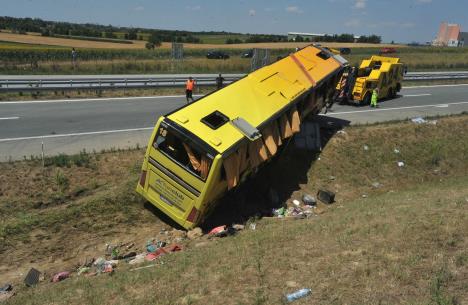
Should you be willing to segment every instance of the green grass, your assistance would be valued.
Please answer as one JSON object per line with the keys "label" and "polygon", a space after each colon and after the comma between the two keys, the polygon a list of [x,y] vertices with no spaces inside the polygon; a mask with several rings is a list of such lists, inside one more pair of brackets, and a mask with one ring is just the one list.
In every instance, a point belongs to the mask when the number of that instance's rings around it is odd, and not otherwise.
{"label": "green grass", "polygon": [[[312,295],[296,304],[464,304],[468,299],[467,287],[468,266],[467,211],[468,205],[468,142],[459,140],[468,138],[468,115],[439,118],[437,125],[417,125],[407,122],[345,128],[346,134],[337,135],[328,143],[317,162],[309,153],[294,150],[292,145],[279,160],[260,172],[259,179],[253,181],[255,193],[262,194],[261,188],[255,186],[264,182],[280,191],[303,190],[314,194],[319,187],[329,188],[337,192],[337,203],[320,215],[305,220],[291,221],[252,218],[249,222],[257,222],[257,231],[246,230],[239,235],[211,242],[203,246],[195,246],[198,241],[188,243],[185,251],[164,257],[162,265],[137,271],[128,271],[129,266],[121,265],[113,276],[101,276],[93,278],[77,277],[58,284],[44,283],[33,289],[18,286],[18,295],[7,304],[166,304],[280,304],[284,294],[305,287],[312,288]],[[69,187],[63,190],[64,195],[84,189],[89,194],[74,200],[66,200],[48,209],[35,209],[27,205],[19,194],[17,199],[5,195],[0,201],[0,212],[7,217],[0,223],[0,251],[5,255],[31,241],[30,233],[38,229],[65,238],[71,225],[75,236],[97,232],[105,234],[117,226],[122,231],[134,227],[144,230],[155,217],[144,214],[143,201],[133,191],[138,175],[142,152],[96,154],[97,170],[72,166],[68,168],[58,161],[45,169],[53,175],[59,169],[69,182]],[[113,174],[120,179],[98,186],[87,179],[77,185],[73,173],[83,169],[95,175],[117,161],[129,164]],[[238,200],[234,209],[243,210],[248,206],[260,204],[258,195],[247,195],[245,204]],[[12,164],[2,170],[8,175],[17,172],[20,165]],[[29,176],[23,183],[44,183]],[[396,161],[405,161],[405,168],[398,168]],[[373,189],[372,182],[379,182],[381,187]],[[287,287],[287,281],[296,283],[295,287]],[[60,184],[59,179],[51,177],[53,183]],[[39,164],[32,162],[30,172]]]}
{"label": "green grass", "polygon": [[[463,200],[468,194],[465,186],[468,181],[467,177],[461,179],[450,179],[442,183],[432,183],[370,198],[349,202],[322,216],[303,221],[262,220],[257,223],[257,230],[243,232],[237,236],[213,242],[206,246],[193,248],[177,254],[163,257],[164,264],[130,273],[125,265],[112,277],[76,278],[57,284],[44,284],[34,289],[24,289],[7,304],[146,304],[281,304],[284,295],[302,287],[312,288],[312,295],[296,304],[460,304],[468,297],[464,279],[468,269],[453,264],[453,260],[467,245],[466,237],[462,234],[468,220],[465,212],[467,203],[462,206],[453,205],[453,200]],[[286,281],[294,281],[297,287],[286,287]],[[449,193],[449,198],[442,192]]]}

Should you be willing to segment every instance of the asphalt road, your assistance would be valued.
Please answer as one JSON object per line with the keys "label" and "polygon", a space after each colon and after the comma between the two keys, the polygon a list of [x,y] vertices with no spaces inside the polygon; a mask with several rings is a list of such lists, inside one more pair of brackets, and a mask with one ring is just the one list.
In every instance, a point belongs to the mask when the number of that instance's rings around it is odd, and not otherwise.
{"label": "asphalt road", "polygon": [[[41,156],[43,146],[45,155],[52,155],[60,153],[76,153],[84,149],[88,151],[116,148],[125,148],[146,145],[149,136],[158,117],[184,104],[186,98],[178,95],[169,97],[143,97],[50,101],[12,102],[0,102],[0,161],[15,160],[33,155]],[[433,86],[410,88],[404,88],[397,99],[380,102],[378,109],[343,105],[336,105],[325,115],[349,121],[353,124],[378,122],[424,116],[455,114],[468,111],[468,85],[454,85],[452,86]]]}

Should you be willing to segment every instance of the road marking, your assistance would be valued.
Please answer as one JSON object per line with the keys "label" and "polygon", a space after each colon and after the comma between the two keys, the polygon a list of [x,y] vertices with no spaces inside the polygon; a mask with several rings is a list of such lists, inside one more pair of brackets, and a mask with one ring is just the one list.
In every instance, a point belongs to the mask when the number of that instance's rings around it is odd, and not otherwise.
{"label": "road marking", "polygon": [[91,135],[108,134],[126,132],[139,131],[152,130],[155,128],[153,127],[145,127],[143,128],[126,129],[110,130],[102,131],[86,132],[80,133],[58,134],[52,135],[36,136],[28,137],[8,138],[0,139],[0,142],[9,142],[13,141],[30,140],[37,139],[58,138],[63,137],[82,136]]}
{"label": "road marking", "polygon": [[447,107],[451,105],[457,105],[468,104],[468,102],[455,102],[457,103],[444,104],[426,105],[410,106],[404,107],[386,108],[382,108],[363,110],[354,111],[340,112],[335,112],[337,113],[330,112],[324,115],[329,116],[345,114],[361,113],[372,112],[388,111],[399,110],[407,109],[422,108],[434,107],[435,108],[441,108],[447,106]]}
{"label": "road marking", "polygon": [[464,84],[456,84],[438,85],[430,85],[412,86],[406,86],[401,89],[412,89],[425,88],[429,88],[446,87],[455,87],[468,86],[468,83]]}
{"label": "road marking", "polygon": [[[23,104],[56,103],[79,102],[103,101],[129,100],[142,99],[152,99],[175,98],[185,98],[185,95],[169,95],[167,96],[150,96],[130,97],[126,97],[104,98],[95,98],[85,99],[87,98],[79,99],[73,99],[51,100],[46,100],[24,101],[10,101],[0,102],[0,105],[7,104]],[[194,97],[200,97],[203,95],[194,95]]]}
{"label": "road marking", "polygon": [[419,94],[407,95],[403,95],[403,97],[416,97],[425,96],[429,96],[433,95],[428,93],[426,94]]}
{"label": "road marking", "polygon": [[0,120],[15,120],[20,118],[18,117],[3,117],[5,118],[0,118]]}

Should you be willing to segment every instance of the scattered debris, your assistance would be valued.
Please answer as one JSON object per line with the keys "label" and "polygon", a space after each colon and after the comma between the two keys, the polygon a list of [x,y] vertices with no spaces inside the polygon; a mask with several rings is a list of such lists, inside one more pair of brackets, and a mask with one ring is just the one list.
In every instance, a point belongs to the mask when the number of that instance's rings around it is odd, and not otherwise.
{"label": "scattered debris", "polygon": [[374,182],[373,184],[372,182],[372,187],[377,188],[381,187],[383,185],[378,182]]}
{"label": "scattered debris", "polygon": [[337,134],[342,135],[346,135],[347,134],[346,131],[342,130],[337,131]]}
{"label": "scattered debris", "polygon": [[282,207],[278,209],[273,209],[273,215],[276,216],[280,217],[284,217],[286,210],[284,207]]}
{"label": "scattered debris", "polygon": [[334,202],[335,198],[335,193],[328,190],[324,190],[322,189],[318,191],[317,195],[318,199],[324,203],[328,204],[332,204]]}
{"label": "scattered debris", "polygon": [[399,150],[395,148],[394,151],[395,154],[400,154],[400,150]]}
{"label": "scattered debris", "polygon": [[231,227],[237,231],[239,231],[244,230],[245,226],[241,224],[235,224]]}
{"label": "scattered debris", "polygon": [[187,231],[187,235],[188,239],[193,240],[199,238],[203,236],[203,232],[202,232],[201,228],[197,227],[192,230],[188,232]]}
{"label": "scattered debris", "polygon": [[39,277],[40,279],[41,272],[34,268],[31,268],[26,276],[24,280],[24,284],[25,282],[26,286],[31,287],[35,285],[39,282]]}
{"label": "scattered debris", "polygon": [[316,199],[312,196],[308,194],[304,194],[302,198],[302,202],[303,201],[305,205],[311,206],[315,206],[316,204]]}
{"label": "scattered debris", "polygon": [[97,272],[98,274],[103,273],[112,273],[115,266],[118,262],[117,260],[108,261],[103,258],[99,258],[94,262],[94,266],[96,266]]}
{"label": "scattered debris", "polygon": [[415,117],[417,118],[412,118],[411,120],[413,123],[420,124],[426,123],[427,121],[421,117]]}
{"label": "scattered debris", "polygon": [[368,198],[368,195],[367,194],[363,194],[362,197],[363,198]]}
{"label": "scattered debris", "polygon": [[416,124],[426,124],[437,125],[437,120],[426,120],[421,117],[417,117],[410,120],[412,121],[412,122]]}
{"label": "scattered debris", "polygon": [[256,223],[251,223],[249,226],[251,230],[256,230]]}
{"label": "scattered debris", "polygon": [[14,288],[13,287],[11,284],[6,284],[2,287],[0,287],[0,294],[9,292],[10,291]]}
{"label": "scattered debris", "polygon": [[337,179],[336,178],[335,176],[331,176],[330,175],[329,180],[333,181]]}
{"label": "scattered debris", "polygon": [[366,152],[367,151],[369,150],[369,146],[368,145],[364,145],[363,148]]}
{"label": "scattered debris", "polygon": [[405,163],[401,161],[400,161],[398,162],[397,163],[398,167],[404,167],[405,165]]}
{"label": "scattered debris", "polygon": [[300,201],[295,199],[294,201],[293,199],[293,204],[298,207],[299,205],[300,207]]}
{"label": "scattered debris", "polygon": [[65,272],[61,272],[54,275],[51,281],[57,283],[55,282],[59,282],[66,279],[70,277],[70,272],[63,271]]}
{"label": "scattered debris", "polygon": [[214,236],[218,236],[224,234],[227,230],[227,229],[226,225],[221,225],[223,226],[219,226],[212,229],[208,234]]}
{"label": "scattered debris", "polygon": [[81,267],[80,269],[79,267],[77,274],[80,275],[89,273],[91,270],[91,268],[89,267]]}
{"label": "scattered debris", "polygon": [[145,266],[132,269],[129,270],[131,271],[135,271],[143,269],[145,269],[157,266],[159,264],[152,264]]}
{"label": "scattered debris", "polygon": [[180,245],[176,244],[173,244],[166,247],[157,249],[154,253],[150,253],[145,256],[145,260],[150,261],[152,261],[162,256],[172,252],[177,252],[182,250],[182,248]]}
{"label": "scattered debris", "polygon": [[142,253],[137,255],[136,254],[135,258],[134,258],[128,262],[128,263],[132,265],[136,264],[140,264],[144,262],[145,260],[146,253]]}
{"label": "scattered debris", "polygon": [[303,289],[301,289],[293,293],[286,295],[286,300],[287,302],[291,302],[307,296],[311,293],[311,289],[305,288]]}

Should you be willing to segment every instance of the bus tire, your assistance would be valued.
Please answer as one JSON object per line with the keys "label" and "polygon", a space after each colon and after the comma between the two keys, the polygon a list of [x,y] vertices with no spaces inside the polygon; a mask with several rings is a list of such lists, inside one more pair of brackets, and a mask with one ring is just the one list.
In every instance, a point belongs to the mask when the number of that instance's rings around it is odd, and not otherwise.
{"label": "bus tire", "polygon": [[396,92],[400,92],[402,87],[401,88],[401,84],[399,82],[396,87]]}

